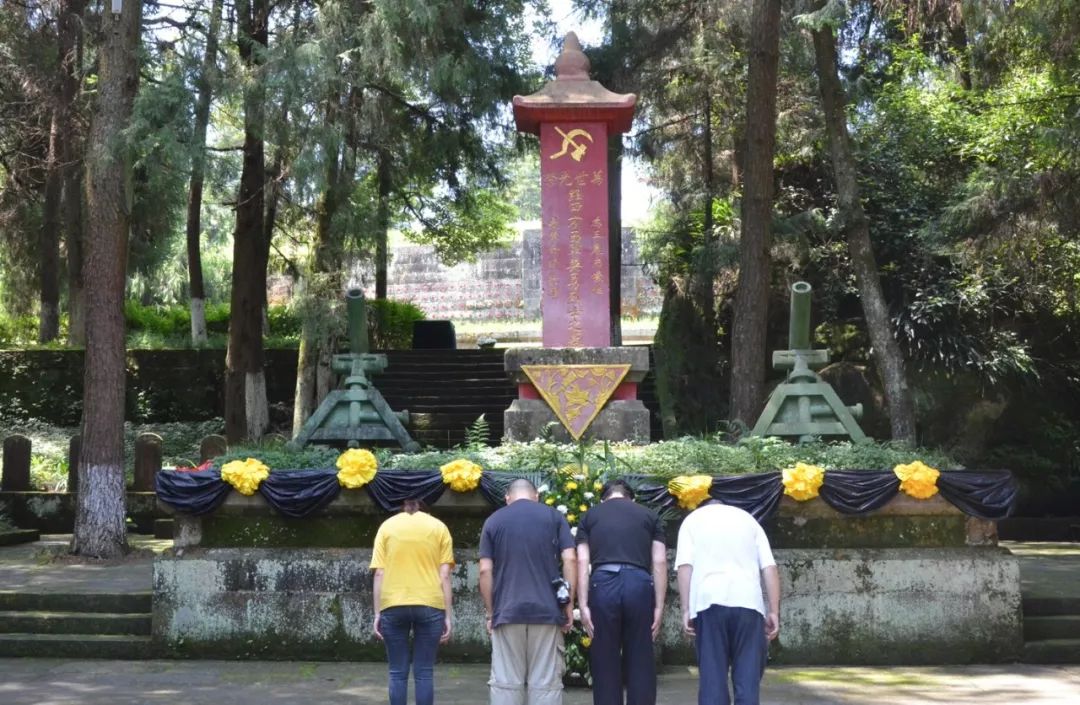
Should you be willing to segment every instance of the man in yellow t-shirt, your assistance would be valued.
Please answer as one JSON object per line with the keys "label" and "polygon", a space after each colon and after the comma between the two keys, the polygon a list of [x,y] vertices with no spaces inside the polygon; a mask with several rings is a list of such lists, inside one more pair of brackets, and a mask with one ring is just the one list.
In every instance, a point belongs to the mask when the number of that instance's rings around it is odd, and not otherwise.
{"label": "man in yellow t-shirt", "polygon": [[[416,705],[432,705],[434,698],[433,670],[438,645],[449,640],[452,628],[452,600],[450,574],[454,564],[451,536],[445,524],[423,511],[419,500],[411,499],[404,503],[402,512],[385,521],[377,532],[370,566],[374,571],[374,634],[385,643],[389,668],[389,705],[406,705],[410,662],[414,676]],[[413,640],[411,654],[409,646],[410,632]]]}

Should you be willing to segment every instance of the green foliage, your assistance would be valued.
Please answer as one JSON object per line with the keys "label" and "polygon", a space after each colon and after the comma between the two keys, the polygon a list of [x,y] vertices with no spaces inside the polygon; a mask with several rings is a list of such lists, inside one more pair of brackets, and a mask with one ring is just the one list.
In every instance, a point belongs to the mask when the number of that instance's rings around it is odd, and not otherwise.
{"label": "green foliage", "polygon": [[[181,348],[190,347],[190,308],[182,304],[144,306],[130,299],[125,302],[125,323],[128,330],[128,349]],[[301,325],[297,313],[287,306],[273,305],[267,308],[269,331],[266,341],[267,347],[293,347],[297,344]],[[225,347],[229,324],[229,303],[207,304],[205,312],[210,347]]]}
{"label": "green foliage", "polygon": [[383,350],[408,349],[412,346],[413,323],[426,318],[424,312],[412,302],[385,299],[381,300],[376,299],[367,302],[367,311],[369,330],[369,343],[372,349]]}
{"label": "green foliage", "polygon": [[483,413],[466,429],[465,449],[472,451],[480,450],[487,446],[490,438],[490,425],[487,421]]}
{"label": "green foliage", "polygon": [[0,311],[0,349],[4,348],[25,347],[36,343],[38,330],[38,321],[35,316],[23,315],[10,315]]}
{"label": "green foliage", "polygon": [[16,530],[18,528],[10,517],[0,509],[0,533],[12,531]]}
{"label": "green foliage", "polygon": [[232,460],[244,460],[250,457],[256,458],[269,467],[271,471],[280,470],[321,469],[333,467],[342,450],[327,446],[311,445],[299,450],[289,450],[281,441],[269,441],[261,444],[230,447],[228,453],[215,459],[213,467],[218,468]]}
{"label": "green foliage", "polygon": [[[31,440],[31,479],[33,488],[40,491],[65,491],[67,484],[69,439],[79,433],[79,428],[58,426],[33,419],[16,419],[0,415],[0,439],[15,433],[23,434]],[[133,471],[135,439],[142,433],[154,433],[162,438],[163,467],[182,465],[192,466],[198,462],[200,442],[208,435],[221,434],[225,428],[222,419],[212,419],[207,421],[142,424],[124,423],[124,454],[129,482]]]}
{"label": "green foliage", "polygon": [[509,472],[551,472],[568,465],[592,467],[604,477],[626,474],[641,474],[655,476],[665,481],[677,475],[692,474],[727,475],[778,470],[801,461],[820,465],[828,469],[883,470],[918,459],[940,469],[958,469],[957,462],[941,451],[923,448],[913,449],[887,443],[832,443],[818,442],[796,445],[777,438],[746,437],[735,443],[726,442],[721,435],[684,438],[641,446],[629,444],[561,444],[540,440],[529,443],[507,443],[491,448],[441,451],[392,455],[387,465],[396,469],[433,469],[460,457],[466,457],[485,469]]}

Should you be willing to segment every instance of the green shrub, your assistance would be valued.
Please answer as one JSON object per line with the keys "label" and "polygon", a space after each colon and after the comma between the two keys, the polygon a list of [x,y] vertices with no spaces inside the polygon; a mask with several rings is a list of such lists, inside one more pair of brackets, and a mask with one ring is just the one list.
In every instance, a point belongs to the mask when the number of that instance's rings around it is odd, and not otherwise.
{"label": "green shrub", "polygon": [[391,300],[369,300],[367,309],[370,345],[373,350],[411,349],[413,322],[426,319],[424,312],[418,307],[410,302]]}
{"label": "green shrub", "polygon": [[38,319],[34,316],[20,316],[14,317],[0,312],[0,348],[10,348],[31,345],[37,343],[38,325]]}

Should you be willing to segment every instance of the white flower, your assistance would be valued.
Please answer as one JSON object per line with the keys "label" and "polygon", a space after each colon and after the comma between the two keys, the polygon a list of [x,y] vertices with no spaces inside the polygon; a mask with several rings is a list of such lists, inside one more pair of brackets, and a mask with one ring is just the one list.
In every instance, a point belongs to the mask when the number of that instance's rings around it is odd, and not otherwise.
{"label": "white flower", "polygon": [[573,619],[576,621],[580,620],[581,617],[579,608],[578,610],[576,607],[573,611]]}
{"label": "white flower", "polygon": [[584,496],[585,499],[593,499],[595,495],[594,494],[593,492],[585,492],[583,496]]}
{"label": "white flower", "polygon": [[570,531],[571,535],[576,537],[577,531],[577,527],[575,526],[576,527],[571,527]]}
{"label": "white flower", "polygon": [[540,494],[543,494],[549,491],[549,486],[546,484],[544,484],[537,488],[537,492]]}
{"label": "white flower", "polygon": [[559,505],[555,508],[561,513],[566,514],[568,510],[566,505]]}

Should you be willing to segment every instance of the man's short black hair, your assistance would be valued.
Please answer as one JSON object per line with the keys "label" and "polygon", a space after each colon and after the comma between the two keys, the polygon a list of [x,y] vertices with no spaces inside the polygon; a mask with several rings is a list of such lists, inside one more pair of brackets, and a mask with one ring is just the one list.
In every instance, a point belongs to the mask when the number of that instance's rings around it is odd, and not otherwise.
{"label": "man's short black hair", "polygon": [[534,483],[526,477],[519,477],[514,479],[507,485],[506,494],[509,495],[522,492],[536,493],[537,489]]}
{"label": "man's short black hair", "polygon": [[632,500],[635,498],[635,492],[628,482],[621,478],[607,481],[603,486],[601,490],[601,500],[607,500],[612,494],[617,493],[622,495]]}

